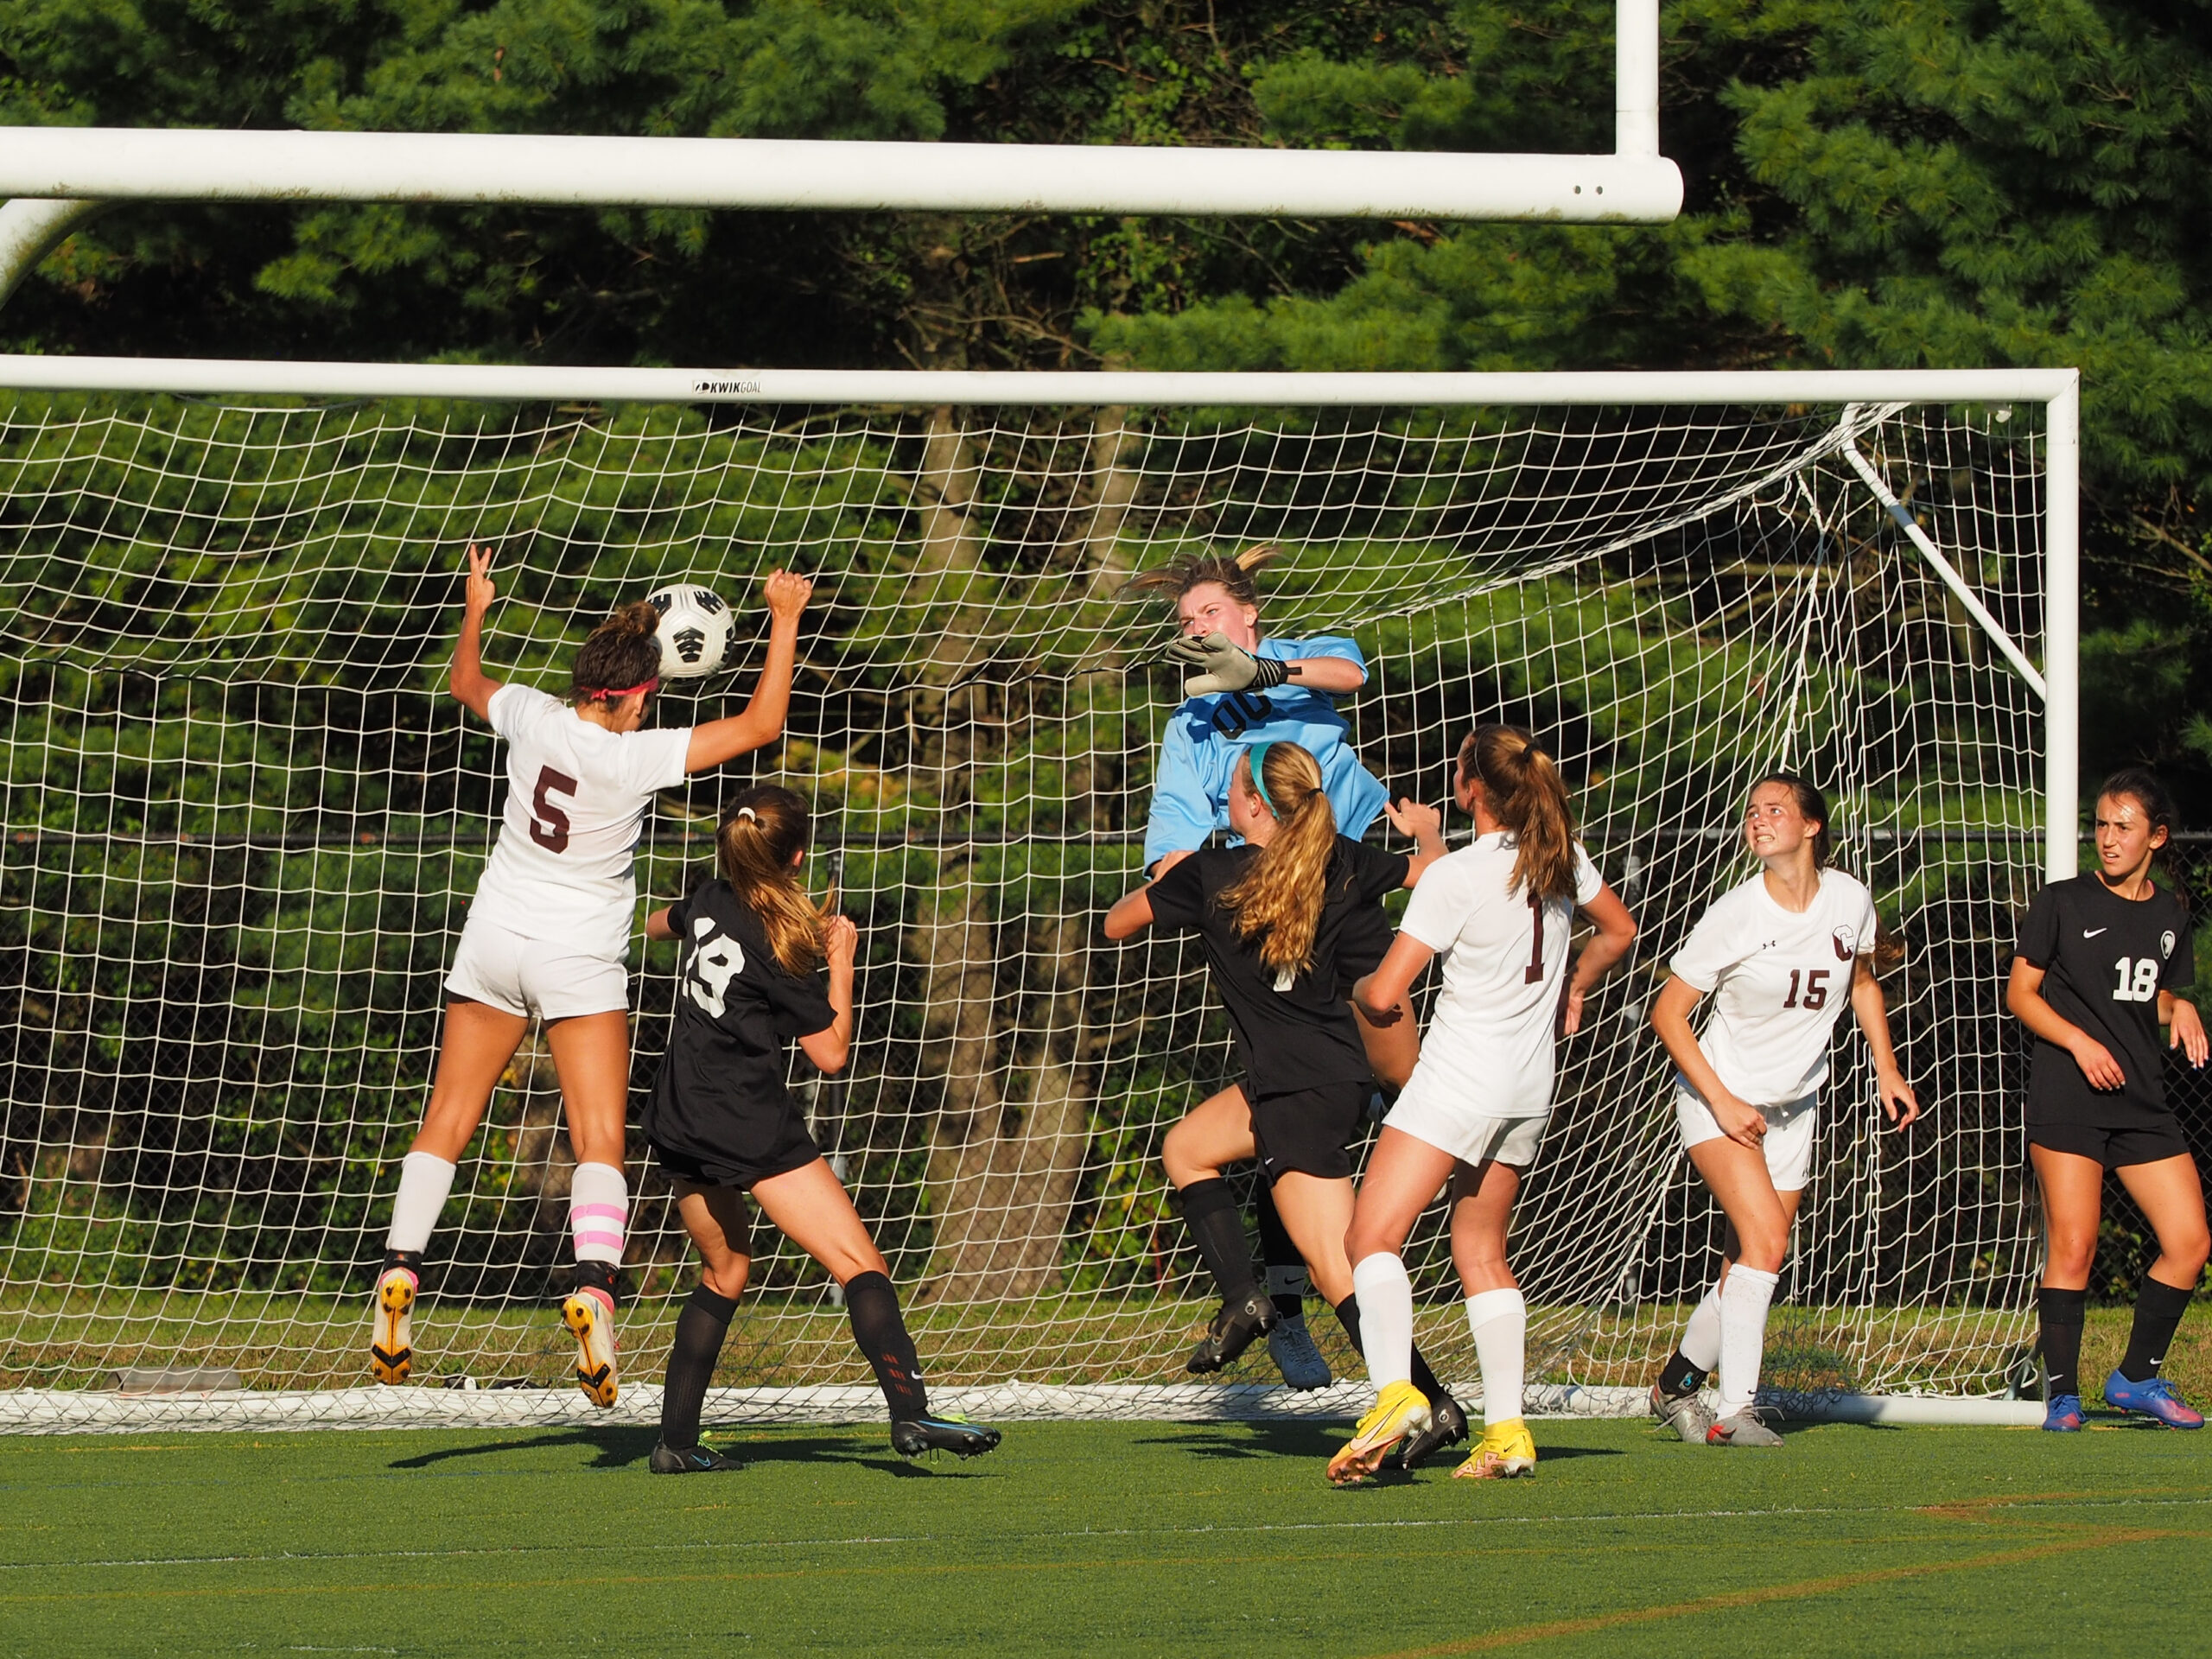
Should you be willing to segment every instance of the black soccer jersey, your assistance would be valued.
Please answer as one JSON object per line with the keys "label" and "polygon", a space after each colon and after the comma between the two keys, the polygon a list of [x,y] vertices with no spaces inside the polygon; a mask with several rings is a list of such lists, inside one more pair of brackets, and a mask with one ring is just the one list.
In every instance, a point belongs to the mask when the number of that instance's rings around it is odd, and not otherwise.
{"label": "black soccer jersey", "polygon": [[785,1041],[830,1028],[836,1018],[821,972],[793,977],[775,962],[761,921],[723,880],[714,878],[669,909],[669,921],[682,946],[682,964],[669,1046],[639,1124],[652,1143],[699,1158],[749,1163],[788,1135],[790,1122],[798,1110],[785,1084]]}
{"label": "black soccer jersey", "polygon": [[1261,849],[1252,846],[1200,850],[1178,863],[1149,889],[1154,925],[1198,934],[1233,1028],[1248,1094],[1253,1099],[1369,1080],[1372,1073],[1339,977],[1338,960],[1348,937],[1362,937],[1362,913],[1377,906],[1382,895],[1403,885],[1409,862],[1406,855],[1370,849],[1340,835],[1327,871],[1323,909],[1315,935],[1312,966],[1283,986],[1259,957],[1260,939],[1242,940],[1217,895],[1243,875]]}
{"label": "black soccer jersey", "polygon": [[2077,1122],[2118,1128],[2162,1121],[2166,1111],[2163,1081],[2166,1056],[2159,1033],[2158,993],[2190,986],[2194,977],[2190,917],[2178,899],[2161,887],[2139,902],[2117,897],[2093,874],[2049,884],[2034,899],[2020,931],[2015,955],[2045,971],[2042,994],[2056,1013],[2100,1042],[2112,1053],[2126,1079],[2119,1090],[2094,1090],[2071,1054],[2038,1037],[2035,1039],[2025,1116],[2029,1124]]}

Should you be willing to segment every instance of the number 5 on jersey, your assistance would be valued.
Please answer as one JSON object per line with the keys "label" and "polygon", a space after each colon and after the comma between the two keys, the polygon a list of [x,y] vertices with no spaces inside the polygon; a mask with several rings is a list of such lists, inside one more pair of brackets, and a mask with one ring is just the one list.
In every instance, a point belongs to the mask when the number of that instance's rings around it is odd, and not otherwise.
{"label": "number 5 on jersey", "polygon": [[565,851],[570,842],[570,820],[566,811],[549,798],[556,791],[573,797],[579,787],[577,780],[547,766],[541,768],[532,795],[529,836],[534,842],[556,855]]}
{"label": "number 5 on jersey", "polygon": [[2158,962],[2152,958],[2131,959],[2124,957],[2116,961],[2118,983],[2113,995],[2113,1001],[2146,1002],[2155,1001],[2158,994]]}

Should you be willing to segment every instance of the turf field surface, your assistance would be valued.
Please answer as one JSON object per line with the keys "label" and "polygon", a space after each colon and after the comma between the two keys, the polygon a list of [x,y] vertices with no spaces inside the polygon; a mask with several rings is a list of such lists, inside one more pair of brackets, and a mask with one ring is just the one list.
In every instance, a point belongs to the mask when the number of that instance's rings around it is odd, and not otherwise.
{"label": "turf field surface", "polygon": [[2212,1598],[2201,1563],[2212,1532],[2212,1437],[2115,1425],[2064,1438],[2031,1431],[1802,1428],[1778,1452],[1723,1452],[1670,1443],[1646,1423],[1540,1422],[1537,1477],[1495,1485],[1451,1480],[1448,1465],[1348,1492],[1326,1487],[1320,1469],[1343,1430],[1292,1425],[1013,1425],[1000,1452],[970,1463],[900,1461],[880,1425],[713,1436],[750,1465],[734,1474],[663,1478],[645,1471],[651,1432],[623,1430],[29,1438],[0,1440],[0,1649],[10,1654],[905,1652],[1243,1653],[1267,1643],[1296,1654],[1789,1654],[2201,1652]]}

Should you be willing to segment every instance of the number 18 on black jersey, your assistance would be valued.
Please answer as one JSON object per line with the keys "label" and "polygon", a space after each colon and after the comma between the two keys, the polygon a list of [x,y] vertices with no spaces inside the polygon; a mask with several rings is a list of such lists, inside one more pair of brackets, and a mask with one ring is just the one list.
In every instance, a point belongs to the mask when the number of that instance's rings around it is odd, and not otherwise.
{"label": "number 18 on black jersey", "polygon": [[2158,1033],[2158,994],[2188,988],[2195,977],[2190,914],[2175,896],[2161,888],[2142,901],[2122,899],[2091,874],[2050,884],[2035,899],[2019,932],[2016,956],[2046,972],[2041,993],[2055,1011],[2108,1049],[2126,1079],[2119,1090],[2094,1090],[2071,1053],[2039,1038],[2035,1040],[2026,1116],[2030,1124],[2069,1122],[2120,1128],[2164,1116],[2164,1049]]}

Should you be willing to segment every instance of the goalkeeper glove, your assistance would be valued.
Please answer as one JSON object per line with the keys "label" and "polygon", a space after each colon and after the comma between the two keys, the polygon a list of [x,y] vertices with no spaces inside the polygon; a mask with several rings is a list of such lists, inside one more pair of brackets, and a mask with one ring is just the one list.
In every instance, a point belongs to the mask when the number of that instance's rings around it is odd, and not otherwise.
{"label": "goalkeeper glove", "polygon": [[1183,689],[1187,697],[1257,688],[1262,690],[1283,683],[1287,677],[1287,664],[1279,658],[1261,658],[1230,642],[1224,634],[1216,632],[1201,639],[1179,639],[1167,647],[1169,658],[1204,671],[1185,679]]}

